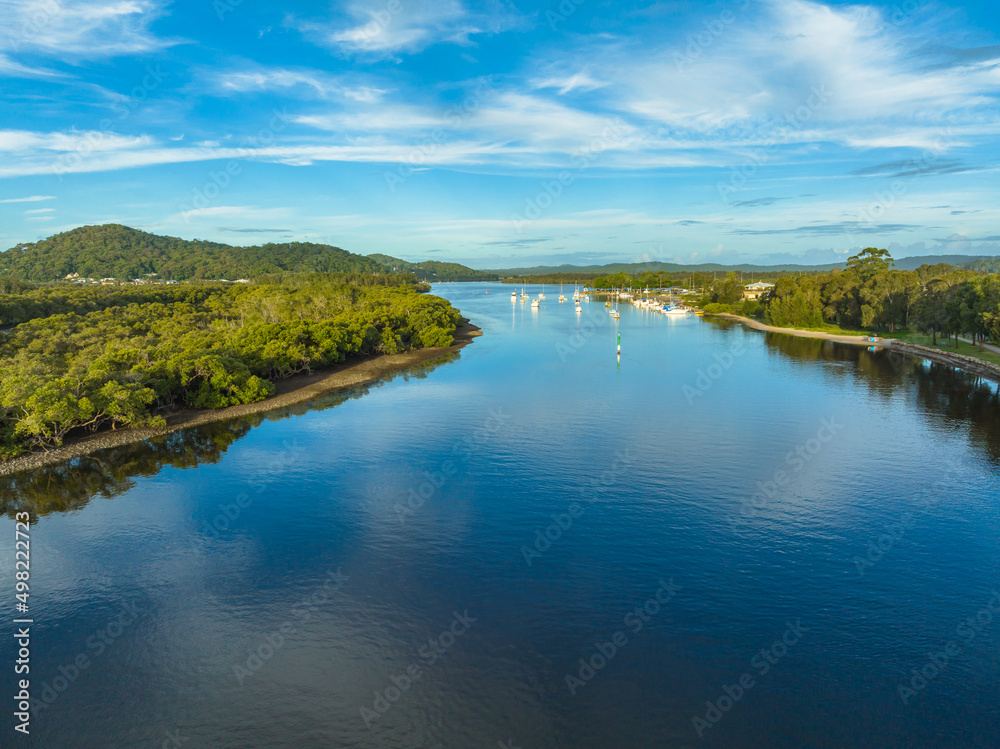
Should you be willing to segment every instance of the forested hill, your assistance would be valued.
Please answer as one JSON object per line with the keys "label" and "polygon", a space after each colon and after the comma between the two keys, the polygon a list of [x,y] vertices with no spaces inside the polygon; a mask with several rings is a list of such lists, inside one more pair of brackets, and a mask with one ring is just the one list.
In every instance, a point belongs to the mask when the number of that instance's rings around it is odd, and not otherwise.
{"label": "forested hill", "polygon": [[371,254],[366,257],[377,261],[393,272],[410,272],[418,276],[421,280],[434,281],[495,281],[500,279],[498,272],[488,271],[481,271],[456,263],[437,261],[428,261],[413,263],[383,254]]}
{"label": "forested hill", "polygon": [[157,235],[115,224],[80,227],[34,243],[22,244],[0,254],[0,276],[35,281],[52,281],[77,272],[81,277],[131,279],[154,273],[164,280],[253,278],[263,274],[283,271],[361,273],[385,272],[385,266],[375,260],[328,245],[298,242],[241,247],[201,240],[189,240]]}

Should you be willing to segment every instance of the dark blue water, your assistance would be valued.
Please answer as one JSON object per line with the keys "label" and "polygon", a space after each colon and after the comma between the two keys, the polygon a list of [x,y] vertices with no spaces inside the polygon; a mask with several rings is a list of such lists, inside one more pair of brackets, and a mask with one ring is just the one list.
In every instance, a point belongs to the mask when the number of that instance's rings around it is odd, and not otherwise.
{"label": "dark blue water", "polygon": [[[975,747],[1000,746],[1000,454],[1000,412],[995,385],[928,363],[815,341],[768,335],[696,318],[670,319],[622,306],[620,363],[615,359],[616,326],[598,301],[578,316],[551,285],[540,312],[509,301],[510,287],[455,284],[436,287],[485,331],[457,357],[372,386],[266,416],[198,429],[6,481],[0,493],[6,512],[32,511],[31,682],[37,706],[28,740],[11,730],[14,648],[5,637],[0,689],[8,705],[0,746],[157,747],[279,747]],[[4,517],[0,542],[5,600],[13,602],[14,519]]]}

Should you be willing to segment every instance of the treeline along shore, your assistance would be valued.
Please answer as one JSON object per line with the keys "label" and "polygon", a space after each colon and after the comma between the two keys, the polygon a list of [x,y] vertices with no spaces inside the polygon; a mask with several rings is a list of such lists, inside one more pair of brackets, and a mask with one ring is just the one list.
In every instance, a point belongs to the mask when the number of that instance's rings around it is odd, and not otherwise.
{"label": "treeline along shore", "polygon": [[[171,286],[93,287],[31,284],[0,279],[0,400],[0,458],[3,472],[39,463],[39,454],[58,450],[89,435],[127,429],[138,439],[183,425],[239,415],[239,407],[274,408],[333,388],[361,383],[448,352],[460,332],[459,344],[468,343],[474,331],[450,303],[429,293],[413,274],[319,273],[285,273],[262,276],[247,284],[196,283]],[[280,388],[281,383],[298,376],[302,387]],[[340,366],[331,377],[317,378],[314,373]]]}

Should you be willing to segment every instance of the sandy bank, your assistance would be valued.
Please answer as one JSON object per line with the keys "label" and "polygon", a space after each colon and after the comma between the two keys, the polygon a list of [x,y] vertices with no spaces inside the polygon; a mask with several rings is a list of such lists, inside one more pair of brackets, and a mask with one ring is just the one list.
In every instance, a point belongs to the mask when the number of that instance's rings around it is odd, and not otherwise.
{"label": "sandy bank", "polygon": [[706,316],[719,317],[733,320],[757,330],[786,334],[800,337],[817,338],[842,343],[869,347],[874,345],[901,353],[922,357],[931,361],[956,367],[985,378],[1000,382],[1000,367],[979,359],[948,351],[921,346],[890,339],[885,339],[873,344],[867,336],[838,335],[824,332],[772,326],[753,319],[727,313],[707,314]]}
{"label": "sandy bank", "polygon": [[39,453],[31,453],[0,463],[0,476],[53,464],[85,455],[98,450],[115,447],[170,433],[180,429],[272,410],[306,401],[326,393],[371,382],[406,368],[426,362],[464,347],[482,334],[479,328],[466,322],[456,330],[452,346],[420,349],[368,359],[309,374],[298,375],[275,382],[277,390],[275,395],[262,401],[213,410],[188,410],[175,412],[166,417],[167,426],[156,429],[144,428],[103,431],[68,441],[62,447]]}

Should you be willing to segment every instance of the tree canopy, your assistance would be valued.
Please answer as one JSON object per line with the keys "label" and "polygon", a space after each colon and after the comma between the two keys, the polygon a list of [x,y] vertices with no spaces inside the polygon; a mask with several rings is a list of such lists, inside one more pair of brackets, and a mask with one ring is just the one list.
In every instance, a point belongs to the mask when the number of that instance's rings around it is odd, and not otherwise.
{"label": "tree canopy", "polygon": [[53,281],[74,273],[97,279],[106,277],[128,280],[154,274],[164,280],[252,278],[268,272],[344,272],[369,273],[386,272],[385,266],[377,261],[329,245],[299,242],[266,244],[261,246],[239,247],[201,240],[188,240],[152,234],[116,224],[79,227],[34,243],[21,244],[0,254],[0,276],[33,281]]}
{"label": "tree canopy", "polygon": [[261,400],[276,392],[273,380],[359,357],[451,344],[461,316],[447,301],[424,293],[412,275],[367,277],[316,273],[301,275],[284,274],[247,285],[215,284],[121,287],[41,287],[0,295],[0,309],[11,329],[0,336],[0,456],[59,445],[70,433],[103,427],[160,425],[171,408],[215,408]]}

